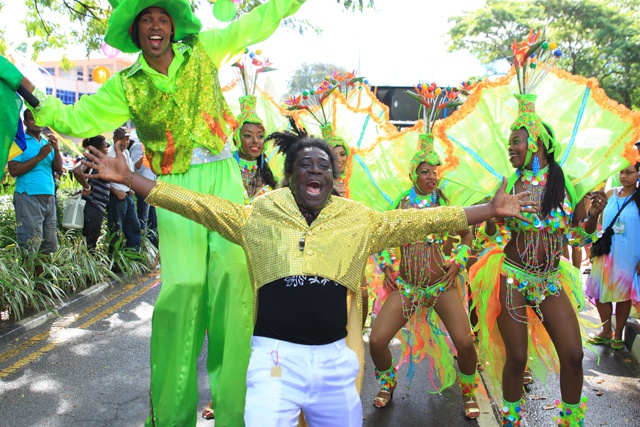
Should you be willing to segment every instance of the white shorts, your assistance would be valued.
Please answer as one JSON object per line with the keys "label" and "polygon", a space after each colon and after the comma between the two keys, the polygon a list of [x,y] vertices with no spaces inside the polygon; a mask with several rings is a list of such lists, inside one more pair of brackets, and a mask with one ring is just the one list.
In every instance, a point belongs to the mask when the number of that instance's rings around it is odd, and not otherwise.
{"label": "white shorts", "polygon": [[298,425],[298,417],[302,409],[309,427],[362,427],[362,406],[355,382],[360,366],[356,354],[347,347],[344,339],[329,344],[316,346],[296,344],[269,338],[253,336],[252,341],[252,351],[247,376],[247,391],[245,411],[245,427],[294,427]]}

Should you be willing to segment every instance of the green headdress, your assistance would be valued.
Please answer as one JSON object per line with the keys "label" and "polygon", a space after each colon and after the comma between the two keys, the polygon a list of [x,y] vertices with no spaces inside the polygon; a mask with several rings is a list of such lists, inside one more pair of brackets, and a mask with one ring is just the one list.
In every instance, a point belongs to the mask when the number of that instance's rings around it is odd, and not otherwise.
{"label": "green headdress", "polygon": [[434,148],[434,137],[432,133],[419,135],[419,149],[412,157],[410,165],[410,175],[412,183],[416,185],[418,177],[417,173],[417,169],[420,164],[424,162],[432,166],[438,166],[442,164],[441,160]]}
{"label": "green headdress", "polygon": [[257,98],[255,95],[256,86],[258,75],[261,73],[275,70],[267,58],[261,59],[258,57],[263,53],[259,49],[254,52],[245,49],[244,56],[234,64],[240,87],[244,95],[239,98],[240,108],[240,113],[237,118],[238,127],[234,135],[234,143],[239,147],[241,146],[240,142],[241,140],[240,135],[242,128],[245,123],[265,125],[258,115],[256,110],[257,104]]}
{"label": "green headdress", "polygon": [[350,156],[350,151],[347,143],[343,138],[336,134],[331,123],[326,123],[320,126],[323,139],[333,148],[340,146],[344,148],[347,156]]}
{"label": "green headdress", "polygon": [[408,95],[420,103],[423,122],[423,133],[419,134],[418,150],[412,158],[410,165],[410,177],[415,186],[417,182],[417,169],[420,164],[424,162],[433,166],[438,166],[443,163],[434,148],[434,136],[432,132],[434,123],[437,121],[441,111],[449,107],[455,107],[461,105],[460,94],[463,93],[468,94],[466,87],[459,89],[455,87],[440,87],[434,82],[430,84],[424,83],[420,83],[414,86],[415,92],[405,91]]}
{"label": "green headdress", "polygon": [[238,127],[234,135],[234,142],[239,148],[241,145],[241,140],[240,136],[242,128],[245,123],[259,124],[264,126],[263,121],[258,116],[256,111],[257,97],[254,95],[246,95],[239,98],[240,108],[240,113],[237,118],[238,123]]}
{"label": "green headdress", "polygon": [[108,21],[109,25],[105,37],[105,42],[111,46],[127,53],[135,53],[141,50],[132,42],[131,33],[133,22],[140,12],[149,7],[159,7],[164,9],[169,13],[172,23],[175,40],[180,40],[189,35],[198,33],[202,30],[202,25],[200,21],[195,15],[192,10],[188,0],[109,0],[114,9]]}
{"label": "green headdress", "polygon": [[537,96],[532,93],[548,74],[551,68],[562,53],[555,42],[538,41],[540,33],[534,34],[531,29],[528,38],[518,43],[514,40],[512,47],[514,66],[516,70],[516,78],[518,83],[519,93],[514,95],[518,102],[518,116],[510,128],[513,131],[524,127],[528,131],[526,166],[531,161],[532,155],[538,151],[537,144],[538,138],[542,141],[548,153],[556,152],[557,157],[559,150],[552,128],[542,120],[535,110],[535,101]]}
{"label": "green headdress", "polygon": [[515,94],[518,104],[518,116],[510,128],[513,131],[524,127],[528,133],[527,145],[528,149],[527,156],[525,160],[525,165],[527,165],[531,159],[532,155],[538,151],[537,140],[540,139],[543,143],[548,153],[554,153],[558,147],[556,142],[554,133],[550,125],[544,123],[540,117],[535,111],[535,101],[538,95],[530,94]]}

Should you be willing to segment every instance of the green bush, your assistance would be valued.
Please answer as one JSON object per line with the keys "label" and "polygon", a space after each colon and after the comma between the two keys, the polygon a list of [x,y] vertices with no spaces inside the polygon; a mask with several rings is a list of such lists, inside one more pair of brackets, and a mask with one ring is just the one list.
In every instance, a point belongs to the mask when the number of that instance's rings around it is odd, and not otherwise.
{"label": "green bush", "polygon": [[[158,251],[143,234],[140,252],[124,247],[123,237],[119,235],[113,257],[107,254],[108,242],[105,225],[95,253],[89,253],[80,230],[67,230],[61,227],[61,221],[64,203],[67,197],[74,192],[74,186],[69,184],[70,178],[63,178],[57,194],[59,250],[51,255],[24,252],[16,245],[15,222],[15,214],[11,195],[0,196],[0,313],[18,320],[28,311],[45,309],[55,311],[57,302],[66,296],[82,290],[93,285],[110,280],[122,281],[150,271]],[[38,276],[35,271],[43,271]]]}

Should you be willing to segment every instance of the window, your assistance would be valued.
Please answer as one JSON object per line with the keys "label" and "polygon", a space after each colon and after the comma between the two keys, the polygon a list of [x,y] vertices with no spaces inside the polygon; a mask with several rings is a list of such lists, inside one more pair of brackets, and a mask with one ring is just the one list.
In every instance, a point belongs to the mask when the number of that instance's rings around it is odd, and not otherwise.
{"label": "window", "polygon": [[58,90],[57,89],[56,94],[57,98],[61,99],[61,101],[65,104],[74,104],[75,102],[75,95],[76,95],[74,91]]}

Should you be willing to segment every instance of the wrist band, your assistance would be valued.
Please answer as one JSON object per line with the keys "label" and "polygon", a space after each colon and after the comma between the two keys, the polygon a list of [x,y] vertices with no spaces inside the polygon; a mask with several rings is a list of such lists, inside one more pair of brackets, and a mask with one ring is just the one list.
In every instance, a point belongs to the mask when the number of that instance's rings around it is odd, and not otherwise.
{"label": "wrist band", "polygon": [[465,269],[469,258],[470,250],[470,246],[458,244],[456,248],[452,250],[452,255],[449,262],[458,266],[459,270]]}

